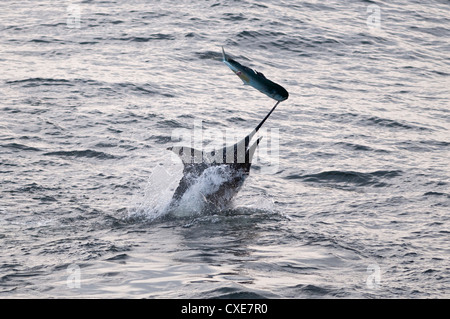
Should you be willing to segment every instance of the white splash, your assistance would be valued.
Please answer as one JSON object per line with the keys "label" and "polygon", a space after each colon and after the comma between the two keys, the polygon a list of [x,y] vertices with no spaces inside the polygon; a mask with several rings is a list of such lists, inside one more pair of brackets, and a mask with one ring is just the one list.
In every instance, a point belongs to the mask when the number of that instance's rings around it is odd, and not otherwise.
{"label": "white splash", "polygon": [[[213,166],[209,167],[198,177],[193,185],[184,193],[177,206],[171,213],[179,217],[186,217],[200,214],[208,204],[208,200],[207,199],[208,195],[213,194],[218,191],[221,185],[232,178],[232,172],[229,166],[225,165],[221,165],[217,166]],[[231,193],[223,195],[225,200],[230,199],[233,195],[232,191]]]}
{"label": "white splash", "polygon": [[[169,163],[161,163],[153,169],[146,185],[141,193],[144,196],[137,196],[132,202],[132,208],[129,209],[127,219],[151,221],[169,214],[175,217],[186,217],[198,215],[202,213],[208,204],[207,197],[211,194],[217,192],[223,183],[229,181],[232,176],[232,172],[227,165],[212,166],[208,168],[200,175],[183,195],[175,207],[171,207],[172,197],[182,177],[179,165],[169,165]],[[224,194],[225,199],[230,199],[235,194],[231,192]]]}
{"label": "white splash", "polygon": [[153,168],[151,175],[150,175],[146,184],[139,192],[132,201],[132,206],[128,211],[127,219],[141,219],[147,221],[152,221],[166,214],[167,214],[174,192],[182,176],[179,165],[170,165],[170,160],[169,162],[161,163]]}

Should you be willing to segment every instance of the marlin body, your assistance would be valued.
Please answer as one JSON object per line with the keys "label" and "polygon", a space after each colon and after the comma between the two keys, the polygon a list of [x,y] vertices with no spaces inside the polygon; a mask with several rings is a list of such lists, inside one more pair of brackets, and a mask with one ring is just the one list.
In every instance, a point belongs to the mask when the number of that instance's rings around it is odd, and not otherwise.
{"label": "marlin body", "polygon": [[219,185],[215,185],[199,194],[205,203],[205,207],[209,209],[225,209],[240,189],[249,174],[253,156],[257,146],[262,138],[259,138],[249,147],[250,134],[242,140],[234,145],[210,152],[204,152],[188,147],[168,147],[181,158],[184,166],[183,171],[183,176],[173,196],[171,206],[173,207],[182,200],[187,191],[195,186],[199,181],[208,179],[213,175],[218,176],[220,181]]}
{"label": "marlin body", "polygon": [[289,96],[288,92],[283,87],[276,83],[266,78],[263,73],[259,72],[247,67],[242,65],[238,62],[227,56],[222,46],[223,62],[243,81],[244,85],[249,85],[253,87],[263,93],[275,100],[280,102],[286,100]]}
{"label": "marlin body", "polygon": [[168,148],[181,158],[183,165],[183,176],[179,183],[172,198],[171,207],[176,207],[187,193],[190,190],[195,189],[197,183],[202,180],[209,178],[212,174],[219,178],[220,182],[213,185],[210,189],[204,190],[200,194],[202,199],[205,203],[207,208],[214,209],[223,209],[227,207],[235,194],[239,191],[245,180],[249,175],[252,159],[255,151],[262,137],[260,137],[250,145],[251,140],[281,101],[288,99],[288,92],[281,86],[265,78],[262,74],[252,70],[227,57],[223,50],[224,62],[245,82],[278,101],[261,122],[257,125],[253,131],[238,142],[233,145],[209,152],[206,152],[189,147],[174,146]]}

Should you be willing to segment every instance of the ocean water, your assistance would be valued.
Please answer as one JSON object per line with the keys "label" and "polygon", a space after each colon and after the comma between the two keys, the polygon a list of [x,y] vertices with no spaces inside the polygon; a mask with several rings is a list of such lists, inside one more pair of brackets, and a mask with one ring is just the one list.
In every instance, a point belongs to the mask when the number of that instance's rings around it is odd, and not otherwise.
{"label": "ocean water", "polygon": [[[58,1],[2,1],[0,9],[0,298],[433,298],[450,298],[450,93],[450,9],[448,1],[293,1],[256,0],[167,1]],[[244,85],[221,61],[221,46],[239,62],[258,70],[290,91],[290,99],[280,104],[264,126],[274,157],[256,163],[230,209],[219,211],[200,210],[202,200],[194,190],[179,214],[168,214],[166,208],[181,175],[181,165],[166,148],[176,143],[175,132],[192,132],[200,123],[211,144],[219,131],[235,130],[247,135],[269,111],[275,101]],[[214,174],[197,188],[200,192],[221,182]]]}

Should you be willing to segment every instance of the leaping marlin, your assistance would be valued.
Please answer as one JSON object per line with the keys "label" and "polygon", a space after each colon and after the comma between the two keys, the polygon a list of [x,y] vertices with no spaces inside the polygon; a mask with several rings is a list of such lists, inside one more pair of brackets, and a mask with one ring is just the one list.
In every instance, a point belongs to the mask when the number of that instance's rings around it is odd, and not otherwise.
{"label": "leaping marlin", "polygon": [[233,70],[244,82],[244,84],[248,84],[277,101],[273,107],[260,123],[256,126],[254,130],[240,141],[233,145],[209,152],[205,152],[189,147],[184,147],[176,146],[167,148],[176,153],[181,159],[184,165],[183,176],[172,198],[171,207],[175,207],[180,201],[185,193],[205,174],[210,173],[215,169],[213,173],[220,174],[222,178],[220,185],[201,195],[205,202],[207,208],[225,209],[231,201],[234,195],[239,191],[250,171],[251,164],[254,153],[262,137],[259,137],[250,147],[250,142],[254,136],[276,108],[280,102],[288,99],[288,93],[284,88],[268,79],[262,74],[242,65],[234,60],[226,56],[222,47],[223,57],[223,62]]}

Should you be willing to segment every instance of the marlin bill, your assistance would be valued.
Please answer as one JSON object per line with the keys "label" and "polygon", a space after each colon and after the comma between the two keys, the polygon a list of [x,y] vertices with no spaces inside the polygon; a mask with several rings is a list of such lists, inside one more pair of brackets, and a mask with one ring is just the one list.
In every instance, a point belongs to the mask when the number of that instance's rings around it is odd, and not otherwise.
{"label": "marlin bill", "polygon": [[263,73],[254,70],[241,64],[233,59],[227,56],[222,46],[223,62],[243,81],[245,85],[249,85],[253,87],[273,99],[279,102],[283,101],[287,99],[289,95],[286,89],[280,85],[266,78]]}

